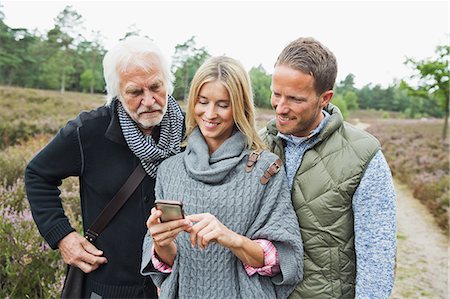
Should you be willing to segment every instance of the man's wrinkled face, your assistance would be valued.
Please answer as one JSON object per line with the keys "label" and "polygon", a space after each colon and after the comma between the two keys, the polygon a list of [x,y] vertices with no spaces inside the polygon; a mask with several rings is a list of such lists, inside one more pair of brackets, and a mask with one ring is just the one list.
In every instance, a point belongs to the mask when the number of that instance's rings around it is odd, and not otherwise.
{"label": "man's wrinkled face", "polygon": [[151,134],[152,128],[160,123],[167,109],[167,92],[163,75],[157,59],[151,57],[152,61],[151,68],[145,70],[140,67],[132,67],[120,73],[120,84],[119,88],[120,94],[120,99],[124,108],[131,118],[136,122],[138,126],[144,134]]}

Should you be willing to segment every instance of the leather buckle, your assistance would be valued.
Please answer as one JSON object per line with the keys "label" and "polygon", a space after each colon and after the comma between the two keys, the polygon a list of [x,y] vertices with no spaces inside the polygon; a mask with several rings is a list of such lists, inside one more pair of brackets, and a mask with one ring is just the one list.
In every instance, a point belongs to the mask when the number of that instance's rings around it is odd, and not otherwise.
{"label": "leather buckle", "polygon": [[261,184],[267,184],[271,177],[280,171],[282,163],[281,159],[277,159],[276,161],[271,164],[263,175],[260,180]]}
{"label": "leather buckle", "polygon": [[259,158],[260,157],[260,153],[256,151],[252,151],[249,155],[247,163],[245,167],[245,171],[248,172],[250,172],[255,164]]}
{"label": "leather buckle", "polygon": [[93,243],[97,239],[98,235],[97,233],[89,229],[88,229],[85,235],[85,237],[89,242]]}

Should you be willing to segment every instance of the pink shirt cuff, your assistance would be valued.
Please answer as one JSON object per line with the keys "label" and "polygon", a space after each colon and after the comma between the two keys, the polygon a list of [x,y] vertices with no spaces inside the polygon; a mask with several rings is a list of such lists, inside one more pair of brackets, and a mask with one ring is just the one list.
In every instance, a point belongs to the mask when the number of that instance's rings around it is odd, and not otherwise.
{"label": "pink shirt cuff", "polygon": [[172,267],[161,261],[159,259],[156,254],[154,250],[154,246],[152,246],[151,249],[151,260],[154,267],[154,268],[160,272],[165,273],[171,273],[172,271]]}
{"label": "pink shirt cuff", "polygon": [[264,266],[260,268],[255,268],[248,265],[244,263],[244,267],[248,275],[251,276],[258,272],[259,275],[272,277],[276,275],[281,272],[279,264],[279,260],[277,251],[275,246],[270,241],[263,239],[258,239],[253,241],[257,242],[261,246],[264,252]]}
{"label": "pink shirt cuff", "polygon": [[[264,252],[264,266],[260,268],[255,268],[248,265],[244,263],[244,267],[248,275],[251,276],[258,272],[259,275],[272,277],[281,272],[279,265],[278,253],[275,247],[270,241],[262,239],[254,240],[256,242],[261,246]],[[172,273],[172,267],[163,262],[158,259],[154,250],[154,246],[152,246],[151,251],[151,260],[154,267],[157,271],[164,273]]]}

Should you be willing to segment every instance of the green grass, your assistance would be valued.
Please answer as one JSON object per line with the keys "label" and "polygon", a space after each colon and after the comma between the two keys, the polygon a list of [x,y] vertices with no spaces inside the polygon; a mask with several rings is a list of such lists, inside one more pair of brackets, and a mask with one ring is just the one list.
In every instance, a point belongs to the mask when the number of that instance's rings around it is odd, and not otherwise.
{"label": "green grass", "polygon": [[53,91],[0,86],[0,105],[2,108],[0,111],[0,148],[15,144],[20,141],[28,140],[30,138],[39,134],[54,134],[69,120],[75,117],[81,110],[89,110],[104,103],[104,97],[101,95],[92,95],[79,93],[67,92],[63,94]]}

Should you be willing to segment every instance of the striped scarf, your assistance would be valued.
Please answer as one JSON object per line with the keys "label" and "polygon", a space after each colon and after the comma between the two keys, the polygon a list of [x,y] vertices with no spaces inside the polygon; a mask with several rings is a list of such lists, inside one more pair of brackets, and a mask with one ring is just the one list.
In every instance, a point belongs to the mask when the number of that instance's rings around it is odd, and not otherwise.
{"label": "striped scarf", "polygon": [[167,111],[160,124],[161,130],[158,144],[154,141],[153,137],[144,135],[139,129],[136,123],[132,120],[123,107],[121,102],[117,100],[117,109],[120,125],[125,139],[129,147],[132,151],[140,160],[144,169],[150,177],[155,178],[158,166],[163,160],[171,156],[180,152],[180,143],[182,139],[183,132],[183,123],[184,119],[181,109],[172,96],[168,96]]}

